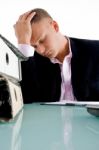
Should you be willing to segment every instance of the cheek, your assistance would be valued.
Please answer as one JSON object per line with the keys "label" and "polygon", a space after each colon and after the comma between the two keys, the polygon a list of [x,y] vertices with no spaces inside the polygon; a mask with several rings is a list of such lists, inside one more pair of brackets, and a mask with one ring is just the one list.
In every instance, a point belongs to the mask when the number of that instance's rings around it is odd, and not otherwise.
{"label": "cheek", "polygon": [[47,48],[53,49],[55,47],[56,43],[54,38],[52,37],[48,39],[46,43]]}

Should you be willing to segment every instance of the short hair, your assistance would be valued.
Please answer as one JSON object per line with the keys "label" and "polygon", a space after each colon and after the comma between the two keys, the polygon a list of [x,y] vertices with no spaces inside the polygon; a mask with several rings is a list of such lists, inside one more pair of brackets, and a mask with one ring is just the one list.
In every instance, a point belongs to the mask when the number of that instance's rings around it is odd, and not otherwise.
{"label": "short hair", "polygon": [[40,8],[36,8],[31,11],[32,12],[36,12],[35,16],[31,19],[31,25],[33,22],[36,23],[40,21],[45,18],[49,18],[49,19],[53,20],[53,19],[49,13],[45,10]]}

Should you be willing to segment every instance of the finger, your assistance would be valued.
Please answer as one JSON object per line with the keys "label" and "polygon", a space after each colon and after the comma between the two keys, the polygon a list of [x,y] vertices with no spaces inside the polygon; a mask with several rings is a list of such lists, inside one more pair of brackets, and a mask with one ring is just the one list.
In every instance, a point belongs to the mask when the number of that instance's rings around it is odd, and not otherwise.
{"label": "finger", "polygon": [[29,15],[31,11],[27,11],[29,12],[26,12],[23,14],[19,16],[19,20],[26,20],[27,16]]}
{"label": "finger", "polygon": [[28,15],[26,20],[29,22],[30,22],[32,18],[36,15],[36,12],[33,12]]}
{"label": "finger", "polygon": [[24,15],[20,15],[18,20],[21,20],[23,16]]}

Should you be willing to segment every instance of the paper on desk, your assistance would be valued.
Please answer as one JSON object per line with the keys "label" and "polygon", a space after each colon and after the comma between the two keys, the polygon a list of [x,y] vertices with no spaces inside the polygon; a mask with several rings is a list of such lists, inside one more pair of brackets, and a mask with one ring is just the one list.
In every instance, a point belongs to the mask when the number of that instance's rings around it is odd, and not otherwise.
{"label": "paper on desk", "polygon": [[47,102],[42,104],[49,105],[64,105],[62,106],[67,105],[72,105],[70,106],[75,105],[80,106],[93,105],[99,105],[99,102],[95,102],[91,101],[91,102],[77,101],[72,101],[62,100],[64,101],[52,102]]}

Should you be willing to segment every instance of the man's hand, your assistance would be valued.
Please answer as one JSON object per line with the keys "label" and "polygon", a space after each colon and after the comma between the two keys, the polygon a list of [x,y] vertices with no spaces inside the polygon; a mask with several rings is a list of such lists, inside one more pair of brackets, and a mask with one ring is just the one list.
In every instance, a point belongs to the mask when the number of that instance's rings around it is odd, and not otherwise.
{"label": "man's hand", "polygon": [[30,46],[30,42],[32,33],[31,24],[31,20],[35,15],[37,13],[29,11],[20,16],[18,20],[14,26],[15,32],[18,42],[18,44],[29,44]]}

